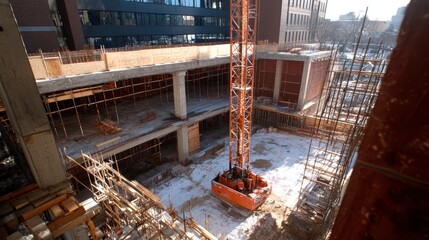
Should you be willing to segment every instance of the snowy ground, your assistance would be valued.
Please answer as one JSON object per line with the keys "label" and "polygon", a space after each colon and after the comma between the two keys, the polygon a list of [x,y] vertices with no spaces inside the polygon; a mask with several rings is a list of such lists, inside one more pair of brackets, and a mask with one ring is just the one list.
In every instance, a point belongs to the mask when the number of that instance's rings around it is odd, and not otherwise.
{"label": "snowy ground", "polygon": [[[187,171],[163,184],[152,189],[156,194],[160,196],[166,205],[172,204],[181,214],[183,210],[188,217],[190,208],[193,216],[199,223],[220,239],[262,239],[269,239],[268,235],[276,232],[280,227],[285,210],[293,207],[297,202],[304,165],[308,151],[310,138],[286,133],[269,133],[265,130],[262,130],[252,136],[252,144],[251,167],[253,171],[265,177],[272,185],[272,194],[260,208],[247,217],[242,216],[216,198],[211,195],[211,180],[220,172],[228,168],[228,147],[226,138],[213,143],[213,146],[220,143],[225,143],[226,148],[217,155],[202,157],[203,153],[193,159],[195,163],[190,165]],[[255,233],[259,231],[259,236]]]}

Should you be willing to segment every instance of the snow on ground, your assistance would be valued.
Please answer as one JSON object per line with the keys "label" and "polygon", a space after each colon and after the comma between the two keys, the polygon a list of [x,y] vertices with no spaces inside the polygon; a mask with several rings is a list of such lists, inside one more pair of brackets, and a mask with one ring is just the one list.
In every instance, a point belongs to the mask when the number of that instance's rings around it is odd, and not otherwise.
{"label": "snow on ground", "polygon": [[216,198],[211,193],[211,180],[219,173],[228,168],[228,150],[227,139],[222,140],[226,147],[221,153],[205,160],[190,165],[187,171],[163,184],[154,188],[155,194],[159,195],[166,205],[172,204],[181,214],[183,210],[188,217],[190,208],[192,216],[201,225],[205,227],[214,235],[221,239],[247,239],[258,225],[262,218],[266,219],[268,214],[274,219],[278,227],[281,223],[285,208],[292,208],[297,202],[302,176],[310,141],[309,137],[293,135],[288,133],[272,133],[262,130],[252,136],[251,170],[265,177],[272,185],[272,193],[268,200],[256,211],[247,217],[242,216]]}

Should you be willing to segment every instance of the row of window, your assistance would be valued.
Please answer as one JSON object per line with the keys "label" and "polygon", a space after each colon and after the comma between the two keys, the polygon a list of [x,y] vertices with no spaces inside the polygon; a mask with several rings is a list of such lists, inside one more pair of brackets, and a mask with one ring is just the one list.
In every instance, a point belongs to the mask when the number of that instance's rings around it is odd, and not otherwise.
{"label": "row of window", "polygon": [[[303,9],[311,9],[312,7],[312,2],[315,0],[290,0],[289,3],[291,7],[295,7]],[[327,6],[326,2],[319,2],[319,11],[322,12],[326,12],[326,6]]]}
{"label": "row of window", "polygon": [[299,14],[289,13],[289,15],[287,21],[287,25],[303,25],[308,26],[310,23],[310,16],[308,15]]}
{"label": "row of window", "polygon": [[326,8],[327,6],[326,2],[320,2],[319,12],[326,12]]}
{"label": "row of window", "polygon": [[153,4],[172,5],[178,6],[193,7],[201,8],[216,9],[227,9],[228,7],[229,1],[225,0],[124,0],[122,1],[133,2],[149,3]]}
{"label": "row of window", "polygon": [[294,7],[300,8],[303,9],[311,9],[312,5],[312,2],[315,0],[293,0],[289,1],[289,6]]}
{"label": "row of window", "polygon": [[306,42],[308,41],[309,33],[308,31],[286,31],[285,40],[287,42]]}
{"label": "row of window", "polygon": [[114,48],[127,46],[146,45],[157,45],[180,44],[190,43],[209,42],[217,42],[226,41],[230,38],[228,34],[218,33],[220,34],[198,34],[176,35],[152,35],[130,36],[119,36],[97,37],[90,37],[86,38],[86,43],[91,46],[99,49],[102,44],[107,48]]}
{"label": "row of window", "polygon": [[184,15],[162,14],[127,12],[104,11],[84,10],[79,11],[81,21],[83,25],[103,25],[126,26],[229,26],[229,19],[227,18],[212,17],[194,16]]}

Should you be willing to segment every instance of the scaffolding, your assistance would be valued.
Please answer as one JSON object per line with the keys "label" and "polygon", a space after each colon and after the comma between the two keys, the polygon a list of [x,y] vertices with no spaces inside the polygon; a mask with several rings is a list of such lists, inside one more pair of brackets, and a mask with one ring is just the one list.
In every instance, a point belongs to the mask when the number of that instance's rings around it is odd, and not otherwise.
{"label": "scaffolding", "polygon": [[[92,193],[96,202],[102,207],[106,216],[106,220],[105,224],[102,228],[106,236],[110,239],[217,239],[201,226],[190,216],[186,218],[183,212],[183,217],[179,216],[173,207],[167,207],[162,203],[160,198],[144,187],[136,181],[131,181],[122,176],[117,169],[117,162],[111,159],[105,160],[101,158],[88,155],[82,154],[83,163],[82,167],[86,170],[90,183],[91,188],[89,189]],[[67,157],[68,161],[78,164],[73,158]],[[79,181],[77,177],[75,180]]]}
{"label": "scaffolding", "polygon": [[369,39],[365,47],[357,45],[352,56],[337,52],[338,48],[332,51],[330,65],[319,104],[315,121],[315,128],[309,148],[297,205],[288,218],[288,224],[295,234],[305,238],[316,239],[324,236],[331,225],[335,215],[335,211],[341,200],[342,192],[356,157],[356,152],[362,138],[370,114],[378,95],[381,80],[388,62],[381,42],[376,49],[370,49],[371,39]]}

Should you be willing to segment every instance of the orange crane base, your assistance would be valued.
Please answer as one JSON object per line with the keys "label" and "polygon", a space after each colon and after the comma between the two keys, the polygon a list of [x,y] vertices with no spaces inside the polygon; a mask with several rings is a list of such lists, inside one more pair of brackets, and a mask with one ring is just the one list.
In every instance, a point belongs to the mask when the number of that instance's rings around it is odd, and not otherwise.
{"label": "orange crane base", "polygon": [[225,171],[217,176],[212,181],[212,191],[214,195],[229,204],[251,211],[253,211],[265,202],[271,192],[271,186],[268,185],[267,181],[260,176],[248,170],[247,176],[241,178],[241,169],[235,167],[234,169]]}

